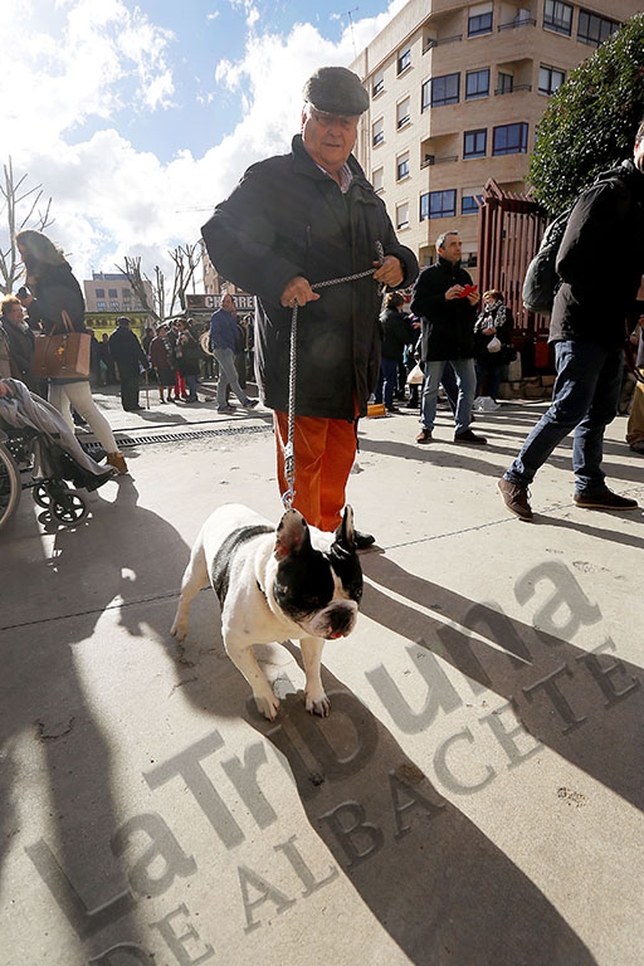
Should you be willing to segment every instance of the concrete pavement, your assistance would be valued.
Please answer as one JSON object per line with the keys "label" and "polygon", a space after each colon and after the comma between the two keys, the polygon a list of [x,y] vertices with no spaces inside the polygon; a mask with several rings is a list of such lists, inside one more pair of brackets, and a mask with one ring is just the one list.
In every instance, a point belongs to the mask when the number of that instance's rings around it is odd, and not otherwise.
{"label": "concrete pavement", "polygon": [[[261,655],[284,703],[277,723],[269,725],[254,710],[246,683],[222,651],[215,596],[205,591],[194,601],[190,634],[182,647],[169,634],[183,568],[197,530],[213,507],[231,500],[246,503],[277,522],[281,509],[276,491],[270,414],[263,410],[220,417],[214,401],[191,407],[153,403],[149,412],[124,414],[112,390],[96,397],[124,445],[132,473],[88,496],[90,516],[74,530],[60,529],[41,515],[26,491],[12,526],[1,534],[0,961],[6,966],[245,964],[484,966],[639,966],[643,958],[644,808],[642,511],[610,515],[573,506],[569,443],[558,449],[532,488],[536,522],[524,524],[506,513],[495,484],[545,404],[513,402],[476,420],[490,444],[482,449],[453,445],[451,419],[440,414],[432,446],[416,446],[417,413],[361,421],[359,457],[348,489],[358,528],[376,533],[381,550],[362,555],[366,594],[357,631],[347,640],[326,643],[323,678],[333,701],[330,719],[312,719],[303,711],[298,647],[264,647]],[[644,502],[643,462],[623,444],[624,418],[618,417],[607,432],[605,463],[612,488]]]}

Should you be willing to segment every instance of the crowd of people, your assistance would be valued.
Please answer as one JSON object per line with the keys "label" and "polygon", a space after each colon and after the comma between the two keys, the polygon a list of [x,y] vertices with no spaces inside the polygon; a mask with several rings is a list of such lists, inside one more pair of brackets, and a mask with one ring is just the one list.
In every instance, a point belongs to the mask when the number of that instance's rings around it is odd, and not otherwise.
{"label": "crowd of people", "polygon": [[[436,239],[437,261],[420,272],[414,252],[399,243],[384,204],[353,156],[359,119],[370,102],[358,76],[343,67],[317,69],[304,86],[301,131],[293,138],[291,152],[253,165],[201,231],[209,256],[221,275],[256,297],[253,354],[262,402],[273,411],[278,484],[312,525],[331,531],[340,523],[348,478],[356,454],[357,422],[374,399],[393,414],[405,392],[406,371],[419,364],[423,382],[409,389],[409,404],[420,409],[419,445],[433,444],[438,394],[442,385],[454,417],[453,442],[484,447],[488,439],[471,429],[474,408],[496,409],[503,370],[517,355],[512,343],[513,317],[501,290],[479,292],[463,263],[459,232],[447,230]],[[589,508],[630,509],[638,504],[608,490],[601,465],[603,433],[620,406],[631,406],[626,438],[632,452],[644,453],[644,382],[634,381],[631,402],[621,402],[624,320],[631,317],[638,370],[644,376],[644,122],[636,134],[634,155],[581,195],[572,211],[556,263],[562,283],[555,297],[550,336],[558,369],[551,404],[498,484],[506,507],[523,520],[533,519],[527,488],[558,442],[574,431],[575,503]],[[206,352],[194,320],[179,318],[146,329],[140,341],[123,315],[110,336],[92,337],[92,376],[96,386],[119,380],[123,410],[138,412],[142,374],[158,386],[159,402],[198,403],[198,379],[218,365],[217,411],[231,413],[231,391],[243,409],[252,410],[259,402],[247,394],[248,328],[240,324],[233,296],[227,293],[209,323]],[[50,401],[73,430],[74,419],[86,421],[103,447],[107,464],[122,474],[128,470],[108,422],[93,400],[89,376],[62,374],[39,379],[30,366],[36,333],[59,334],[64,326],[86,333],[83,293],[62,251],[39,231],[23,230],[15,238],[25,272],[25,286],[1,300],[0,378],[14,378]],[[602,239],[618,236],[626,242],[627,257],[618,299],[601,267]],[[302,307],[306,314],[297,342],[298,394],[289,414],[289,342],[294,313]],[[296,480],[288,480],[285,456],[292,448]],[[358,547],[371,546],[374,536],[358,533]],[[412,291],[409,311],[402,290]]]}

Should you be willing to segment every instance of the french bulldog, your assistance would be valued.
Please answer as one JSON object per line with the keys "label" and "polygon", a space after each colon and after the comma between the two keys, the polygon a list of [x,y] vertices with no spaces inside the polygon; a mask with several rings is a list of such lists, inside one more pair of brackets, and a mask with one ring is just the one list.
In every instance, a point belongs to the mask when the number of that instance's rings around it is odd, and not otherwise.
{"label": "french bulldog", "polygon": [[199,591],[210,584],[220,601],[222,637],[227,654],[249,683],[259,712],[272,722],[278,713],[279,702],[255,656],[252,645],[299,639],[306,679],[305,690],[306,710],[321,716],[329,715],[330,704],[321,682],[320,663],[325,639],[336,639],[346,636],[355,628],[363,587],[363,576],[354,541],[353,512],[350,506],[345,507],[342,522],[333,534],[309,527],[299,510],[290,509],[285,512],[276,528],[257,513],[240,504],[228,504],[217,509],[205,522],[196,540],[182,580],[181,592],[171,632],[180,642],[187,635],[191,602]]}

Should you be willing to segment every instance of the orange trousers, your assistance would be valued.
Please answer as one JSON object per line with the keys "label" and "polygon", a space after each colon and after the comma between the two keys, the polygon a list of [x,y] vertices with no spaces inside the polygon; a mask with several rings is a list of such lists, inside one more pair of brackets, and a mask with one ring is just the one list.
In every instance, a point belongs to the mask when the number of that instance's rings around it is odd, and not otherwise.
{"label": "orange trousers", "polygon": [[[349,420],[295,416],[293,445],[295,469],[293,506],[301,512],[309,524],[325,531],[333,531],[341,521],[346,499],[346,485],[355,457],[357,447],[356,426]],[[284,449],[288,440],[288,413],[274,411],[274,418],[278,480],[281,496],[287,491],[284,458]]]}

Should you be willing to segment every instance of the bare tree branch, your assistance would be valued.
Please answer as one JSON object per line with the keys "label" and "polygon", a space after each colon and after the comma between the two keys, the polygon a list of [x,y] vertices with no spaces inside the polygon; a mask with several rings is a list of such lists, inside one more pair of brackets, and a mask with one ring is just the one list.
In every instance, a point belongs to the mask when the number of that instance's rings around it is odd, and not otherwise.
{"label": "bare tree branch", "polygon": [[0,246],[0,290],[5,294],[10,293],[24,271],[19,265],[15,243],[15,235],[20,231],[29,227],[42,231],[54,221],[50,218],[51,204],[51,196],[47,201],[44,211],[36,210],[43,195],[43,187],[39,185],[23,190],[27,177],[25,173],[15,181],[12,160],[10,156],[3,166],[4,181],[0,185],[0,191],[3,201],[0,215],[4,220],[4,226],[0,230],[2,236],[6,235]]}

